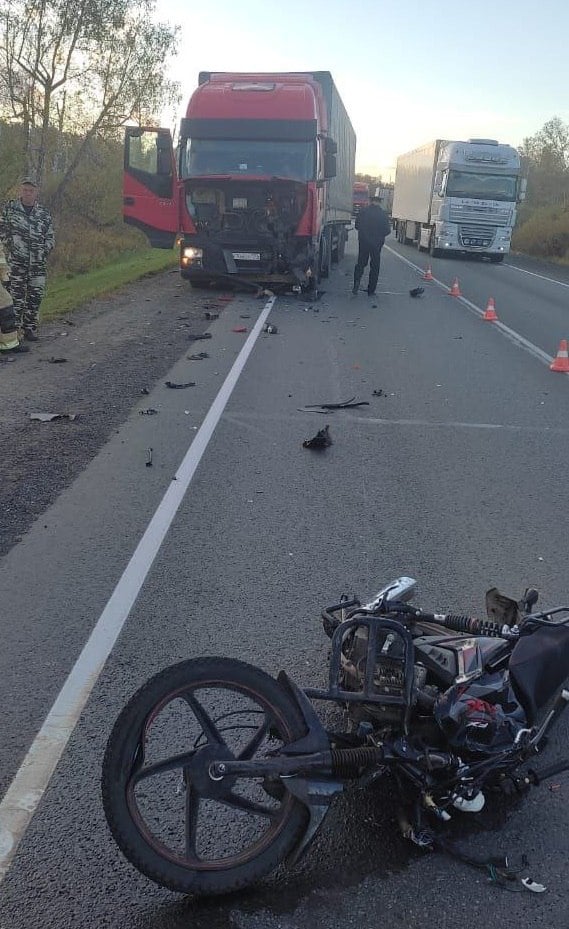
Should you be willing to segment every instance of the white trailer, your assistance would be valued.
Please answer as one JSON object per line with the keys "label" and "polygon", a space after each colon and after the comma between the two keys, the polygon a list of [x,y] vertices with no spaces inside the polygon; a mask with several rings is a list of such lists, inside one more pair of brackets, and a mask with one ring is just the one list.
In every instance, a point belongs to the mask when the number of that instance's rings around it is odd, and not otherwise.
{"label": "white trailer", "polygon": [[517,203],[525,197],[525,181],[521,176],[520,158],[516,149],[493,140],[473,139],[463,142],[438,139],[397,158],[392,216],[398,241],[404,244],[415,244],[420,250],[425,249],[435,258],[452,252],[477,254],[499,263],[509,251],[512,232],[515,224]]}

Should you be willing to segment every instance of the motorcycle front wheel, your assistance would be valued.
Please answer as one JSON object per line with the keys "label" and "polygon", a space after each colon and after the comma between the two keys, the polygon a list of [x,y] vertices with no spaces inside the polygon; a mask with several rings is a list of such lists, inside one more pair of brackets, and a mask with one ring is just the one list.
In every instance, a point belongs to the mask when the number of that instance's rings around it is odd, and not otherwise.
{"label": "motorcycle front wheel", "polygon": [[298,707],[275,679],[259,669],[238,660],[219,658],[198,658],[169,667],[149,680],[131,699],[117,719],[107,745],[102,770],[102,794],[105,813],[112,835],[127,859],[141,872],[161,886],[183,893],[214,895],[234,891],[262,879],[282,862],[302,837],[307,819],[305,807],[276,781],[235,775],[216,782],[208,774],[214,761],[264,758],[304,735],[306,728]]}

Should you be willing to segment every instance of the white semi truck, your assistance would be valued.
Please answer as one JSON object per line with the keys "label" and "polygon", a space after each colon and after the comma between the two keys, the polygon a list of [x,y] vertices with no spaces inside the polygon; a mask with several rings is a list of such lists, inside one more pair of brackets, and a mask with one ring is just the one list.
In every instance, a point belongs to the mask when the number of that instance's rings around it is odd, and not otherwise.
{"label": "white semi truck", "polygon": [[421,250],[428,250],[434,258],[451,253],[471,253],[487,257],[494,262],[501,262],[510,249],[511,236],[515,224],[517,203],[524,199],[526,183],[521,174],[520,156],[515,148],[490,139],[470,139],[465,142],[438,139],[397,158],[392,217],[398,241],[404,244],[414,244]]}

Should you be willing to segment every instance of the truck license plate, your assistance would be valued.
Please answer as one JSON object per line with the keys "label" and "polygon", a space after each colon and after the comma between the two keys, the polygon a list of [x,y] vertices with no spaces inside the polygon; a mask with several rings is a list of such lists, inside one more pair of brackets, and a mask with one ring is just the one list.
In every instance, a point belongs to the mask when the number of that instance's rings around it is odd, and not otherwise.
{"label": "truck license plate", "polygon": [[244,252],[237,252],[233,254],[234,260],[249,261],[260,261],[261,257],[260,253]]}

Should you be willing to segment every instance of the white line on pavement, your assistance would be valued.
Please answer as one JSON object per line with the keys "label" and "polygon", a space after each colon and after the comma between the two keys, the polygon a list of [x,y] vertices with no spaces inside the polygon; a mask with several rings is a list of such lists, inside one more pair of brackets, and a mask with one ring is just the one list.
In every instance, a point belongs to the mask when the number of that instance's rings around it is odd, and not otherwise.
{"label": "white line on pavement", "polygon": [[175,476],[164,495],[57,698],[0,804],[0,884],[6,875],[21,840],[39,804],[57,764],[77,723],[78,719],[126,621],[192,479],[234,388],[276,299],[272,297],[264,307],[185,455]]}
{"label": "white line on pavement", "polygon": [[[490,324],[496,328],[507,338],[512,342],[522,348],[542,363],[549,367],[553,358],[537,346],[498,320]],[[481,319],[485,311],[461,295],[460,297],[452,297],[451,299],[459,301]],[[388,246],[384,246],[388,251],[397,258],[419,273],[423,273],[424,269],[415,264]],[[433,277],[432,283],[434,283],[442,289],[448,292],[449,285]]]}
{"label": "white line on pavement", "polygon": [[503,267],[522,273],[530,275],[560,286],[567,288],[569,288],[569,284],[564,282],[559,281],[541,274],[517,267],[516,265],[507,264]]}

